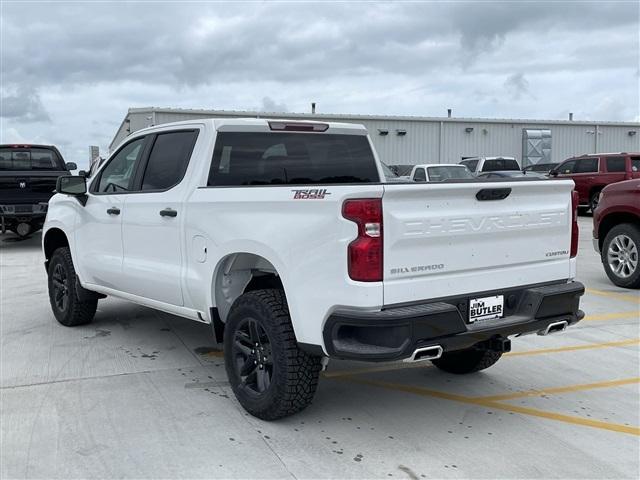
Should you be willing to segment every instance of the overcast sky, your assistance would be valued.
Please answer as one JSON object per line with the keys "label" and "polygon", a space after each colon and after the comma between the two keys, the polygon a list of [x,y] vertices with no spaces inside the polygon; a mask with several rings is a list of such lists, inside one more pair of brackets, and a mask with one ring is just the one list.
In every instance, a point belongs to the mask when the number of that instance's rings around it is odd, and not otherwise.
{"label": "overcast sky", "polygon": [[89,144],[100,145],[103,155],[129,107],[157,106],[241,110],[308,112],[311,100],[318,103],[318,112],[442,116],[452,107],[455,116],[474,117],[565,119],[571,110],[575,119],[640,121],[640,2],[434,2],[325,2],[321,3],[267,2],[239,3],[189,2],[14,2],[1,0],[1,141],[57,144],[67,160],[87,165]]}

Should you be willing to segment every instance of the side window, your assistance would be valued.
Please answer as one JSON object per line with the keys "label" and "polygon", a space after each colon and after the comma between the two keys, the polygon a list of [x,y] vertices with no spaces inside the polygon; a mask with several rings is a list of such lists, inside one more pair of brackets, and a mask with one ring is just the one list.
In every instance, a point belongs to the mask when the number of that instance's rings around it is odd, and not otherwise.
{"label": "side window", "polygon": [[635,156],[631,157],[631,171],[634,172],[640,172],[640,156]]}
{"label": "side window", "polygon": [[557,169],[558,173],[563,174],[569,174],[574,173],[575,170],[576,160],[570,160],[560,165]]}
{"label": "side window", "polygon": [[598,172],[598,157],[588,157],[590,158],[585,158],[578,160],[575,170],[575,173],[593,173]]}
{"label": "side window", "polygon": [[165,190],[178,184],[182,179],[185,173],[198,132],[196,131],[177,131],[179,132],[162,133],[157,135],[150,153],[143,177],[141,190]]}
{"label": "side window", "polygon": [[419,182],[426,182],[426,176],[424,168],[417,168],[415,172],[414,177],[414,181]]}
{"label": "side window", "polygon": [[607,172],[625,172],[625,157],[621,156],[614,157],[607,157],[606,160]]}
{"label": "side window", "polygon": [[142,153],[145,137],[143,137],[133,141],[122,148],[109,162],[101,172],[98,185],[97,192],[103,193],[108,192],[124,192],[130,190],[131,183],[136,163]]}

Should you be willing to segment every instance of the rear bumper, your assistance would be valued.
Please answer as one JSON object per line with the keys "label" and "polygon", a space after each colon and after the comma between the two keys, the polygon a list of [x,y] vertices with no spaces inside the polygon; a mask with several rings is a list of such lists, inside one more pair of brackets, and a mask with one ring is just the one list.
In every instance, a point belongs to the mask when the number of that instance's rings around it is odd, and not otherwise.
{"label": "rear bumper", "polygon": [[[332,357],[369,361],[387,361],[408,358],[418,348],[434,345],[440,345],[445,352],[469,348],[476,344],[515,335],[544,332],[550,324],[565,321],[571,326],[583,318],[584,314],[579,308],[579,299],[584,293],[584,286],[578,282],[564,282],[477,293],[407,306],[392,306],[376,312],[342,311],[333,313],[325,324],[323,335],[326,351]],[[469,299],[487,296],[504,294],[504,318],[467,324]]]}

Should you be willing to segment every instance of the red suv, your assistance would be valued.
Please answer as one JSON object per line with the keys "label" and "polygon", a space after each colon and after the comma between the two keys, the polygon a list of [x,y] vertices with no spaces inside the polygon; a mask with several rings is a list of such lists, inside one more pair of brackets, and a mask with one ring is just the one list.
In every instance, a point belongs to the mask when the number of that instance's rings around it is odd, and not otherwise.
{"label": "red suv", "polygon": [[593,237],[594,247],[601,257],[605,271],[612,282],[619,286],[627,288],[640,288],[640,268],[639,264],[640,242],[640,180],[631,180],[617,183],[606,187],[602,190],[598,206],[594,212],[593,221]]}
{"label": "red suv", "polygon": [[553,177],[574,179],[576,189],[579,195],[579,205],[589,207],[593,212],[597,206],[600,191],[607,185],[630,179],[640,178],[640,153],[605,153],[601,154],[591,154],[567,159],[548,173]]}

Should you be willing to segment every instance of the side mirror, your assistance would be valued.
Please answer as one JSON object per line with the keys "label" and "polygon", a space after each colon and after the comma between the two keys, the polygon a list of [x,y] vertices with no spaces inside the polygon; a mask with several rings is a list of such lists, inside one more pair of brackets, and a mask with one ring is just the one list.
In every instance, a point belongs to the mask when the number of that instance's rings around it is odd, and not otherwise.
{"label": "side mirror", "polygon": [[553,177],[557,177],[558,175],[558,170],[554,169],[549,171],[549,175]]}
{"label": "side mirror", "polygon": [[56,191],[57,193],[69,195],[75,197],[83,206],[86,205],[88,197],[86,194],[87,190],[87,186],[85,177],[79,176],[62,176],[57,178],[56,187]]}
{"label": "side mirror", "polygon": [[77,164],[73,162],[67,162],[65,165],[65,166],[68,171],[75,170],[77,169]]}

